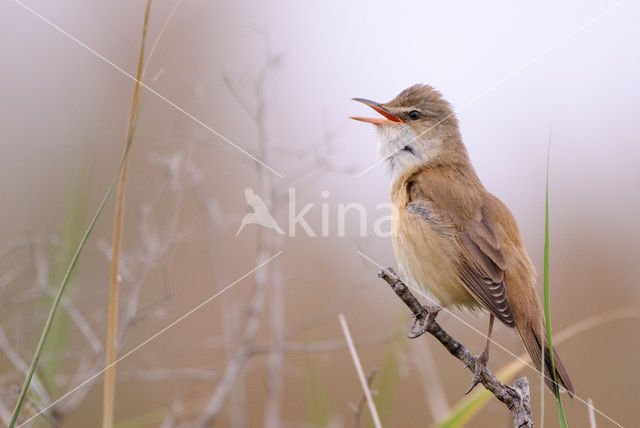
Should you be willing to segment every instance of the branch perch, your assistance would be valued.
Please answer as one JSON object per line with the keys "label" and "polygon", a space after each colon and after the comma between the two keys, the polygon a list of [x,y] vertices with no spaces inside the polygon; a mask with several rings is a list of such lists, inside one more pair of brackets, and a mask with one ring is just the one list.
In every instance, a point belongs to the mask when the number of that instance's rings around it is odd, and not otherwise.
{"label": "branch perch", "polygon": [[[397,275],[392,268],[385,268],[377,275],[386,281],[396,294],[411,311],[419,324],[423,325],[423,329],[435,337],[453,355],[461,361],[471,372],[475,374],[477,358],[472,354],[460,343],[448,334],[436,321],[433,315],[434,309],[421,304],[411,292],[407,286]],[[515,381],[515,387],[506,385],[497,379],[486,367],[482,366],[480,383],[502,402],[503,402],[512,413],[515,428],[533,428],[533,424],[530,405],[529,386],[527,379],[522,378]]]}

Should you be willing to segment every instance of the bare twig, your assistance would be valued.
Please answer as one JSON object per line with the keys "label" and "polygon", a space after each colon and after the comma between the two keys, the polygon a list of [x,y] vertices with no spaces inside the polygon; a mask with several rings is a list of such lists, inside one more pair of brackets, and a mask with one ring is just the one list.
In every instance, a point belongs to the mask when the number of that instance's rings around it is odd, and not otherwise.
{"label": "bare twig", "polygon": [[[418,321],[423,325],[423,329],[440,341],[449,352],[461,361],[475,374],[477,358],[473,355],[460,343],[443,330],[433,317],[429,317],[429,310],[419,302],[404,283],[391,268],[386,268],[380,272],[378,276],[386,281],[397,295],[411,311]],[[514,426],[518,428],[533,428],[531,413],[528,381],[524,378],[516,380],[515,388],[501,383],[486,367],[482,366],[480,374],[480,382],[501,401],[505,404],[512,413]]]}
{"label": "bare twig", "polygon": [[[284,352],[280,345],[284,340],[285,332],[283,286],[281,280],[277,275],[279,266],[271,266],[271,269],[264,270],[257,275],[250,314],[246,324],[242,342],[229,362],[221,380],[199,420],[201,426],[209,425],[216,419],[227,396],[232,390],[236,391],[235,402],[239,403],[243,401],[241,391],[232,387],[241,375],[241,370],[253,353],[256,336],[256,329],[266,305],[268,295],[269,303],[268,321],[275,347],[269,349],[267,368],[268,372],[268,398],[264,412],[264,426],[270,428],[279,426],[280,411],[282,400],[282,383],[284,359]],[[222,77],[230,92],[256,125],[259,158],[266,161],[270,158],[271,150],[266,128],[266,116],[267,98],[265,94],[268,78],[279,65],[281,57],[272,53],[267,42],[265,62],[257,74],[251,88],[255,105],[250,104],[227,74]],[[260,179],[260,191],[270,212],[277,212],[278,200],[272,175],[256,164],[256,171]],[[259,259],[281,243],[279,238],[274,239],[262,230],[257,235],[256,250]]]}
{"label": "bare twig", "polygon": [[[244,406],[242,374],[242,367],[257,353],[267,353],[267,390],[263,425],[268,428],[274,428],[281,425],[280,412],[282,407],[284,363],[286,352],[305,352],[306,345],[289,347],[285,341],[287,324],[285,318],[285,284],[280,276],[282,268],[276,263],[271,266],[261,279],[257,277],[252,298],[252,309],[243,332],[238,331],[240,324],[237,319],[240,307],[228,296],[229,307],[225,305],[223,316],[225,330],[223,343],[227,352],[227,366],[204,411],[198,419],[199,425],[207,425],[215,421],[225,401],[229,401],[228,406],[232,427],[243,426],[238,408]],[[270,139],[267,130],[267,118],[269,111],[268,83],[270,78],[282,62],[282,55],[272,52],[265,34],[265,61],[252,77],[246,91],[228,72],[222,75],[223,82],[233,97],[255,125],[257,133],[257,157],[267,162],[275,155],[281,154]],[[274,176],[256,164],[256,172],[259,182],[258,191],[270,213],[277,215],[287,206],[284,202],[289,193],[281,191],[289,188],[280,181],[274,181]],[[306,163],[299,176],[294,178],[302,187],[310,184],[302,182],[331,169],[329,152],[320,152],[315,156],[308,156]],[[259,257],[279,249],[283,242],[282,237],[259,230],[256,236],[256,253]],[[256,336],[251,326],[263,313],[269,329],[269,345],[256,346]],[[329,150],[333,144],[318,144],[318,150]],[[324,139],[331,142],[334,138],[335,133],[326,133]],[[287,178],[285,183],[292,183],[292,179]],[[216,206],[208,202],[209,209]]]}
{"label": "bare twig", "polygon": [[[186,158],[180,153],[175,153],[167,159],[155,159],[166,169],[167,177],[159,187],[147,205],[143,206],[141,218],[139,225],[142,244],[140,250],[135,256],[135,262],[139,269],[137,274],[122,275],[130,285],[130,289],[121,323],[120,332],[117,343],[117,349],[119,350],[132,327],[140,318],[139,300],[143,285],[150,271],[161,264],[162,260],[168,258],[178,239],[178,227],[184,195],[182,179],[183,171],[189,161],[188,154]],[[172,206],[169,211],[172,215],[167,221],[167,225],[162,235],[153,230],[151,217],[154,212],[153,208],[157,205],[159,200],[166,192],[168,187],[172,190],[173,197]]]}
{"label": "bare twig", "polygon": [[526,377],[521,377],[523,378],[516,379],[514,384],[515,390],[520,396],[520,401],[511,409],[515,428],[533,428],[533,423],[530,400],[529,387],[528,381]]}

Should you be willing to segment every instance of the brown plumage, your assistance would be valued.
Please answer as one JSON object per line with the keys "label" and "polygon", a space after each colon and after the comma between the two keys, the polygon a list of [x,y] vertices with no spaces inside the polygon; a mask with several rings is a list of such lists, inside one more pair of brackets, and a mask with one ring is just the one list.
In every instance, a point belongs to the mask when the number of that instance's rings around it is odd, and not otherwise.
{"label": "brown plumage", "polygon": [[[507,326],[516,328],[537,370],[541,368],[541,348],[544,343],[546,385],[555,393],[550,357],[544,326],[543,310],[535,289],[536,279],[535,270],[526,252],[517,223],[509,210],[501,201],[486,190],[472,167],[458,129],[458,123],[449,104],[431,86],[417,85],[404,91],[389,103],[381,104],[359,99],[381,113],[385,118],[354,118],[376,124],[380,139],[379,152],[386,161],[392,175],[391,200],[395,208],[392,213],[392,242],[401,273],[410,284],[429,291],[443,307],[454,306],[472,309],[485,309]],[[554,360],[559,384],[571,394],[575,390],[558,355],[554,350]],[[488,358],[488,343],[483,354],[485,363]]]}

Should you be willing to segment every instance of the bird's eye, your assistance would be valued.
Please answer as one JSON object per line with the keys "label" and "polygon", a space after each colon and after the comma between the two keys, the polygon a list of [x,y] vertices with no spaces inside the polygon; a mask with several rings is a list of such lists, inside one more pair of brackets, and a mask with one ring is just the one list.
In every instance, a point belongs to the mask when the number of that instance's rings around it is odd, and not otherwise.
{"label": "bird's eye", "polygon": [[414,110],[409,113],[409,118],[413,120],[417,120],[419,118],[420,114],[417,110]]}

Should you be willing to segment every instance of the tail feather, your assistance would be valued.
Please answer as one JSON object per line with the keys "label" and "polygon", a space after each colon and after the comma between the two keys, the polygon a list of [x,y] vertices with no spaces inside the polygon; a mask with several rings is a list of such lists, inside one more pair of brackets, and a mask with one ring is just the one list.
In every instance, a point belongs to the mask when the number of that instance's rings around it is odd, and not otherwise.
{"label": "tail feather", "polygon": [[[552,367],[551,356],[546,339],[546,334],[538,335],[530,325],[523,329],[517,328],[522,339],[536,369],[540,372],[542,360],[541,351],[544,347],[544,362],[545,368],[544,370],[545,382],[548,388],[558,397],[555,385]],[[574,392],[574,388],[567,372],[558,354],[554,348],[554,361],[556,376],[559,385],[568,392],[570,397],[573,397]],[[540,336],[544,336],[544,344],[541,342],[543,338]]]}

